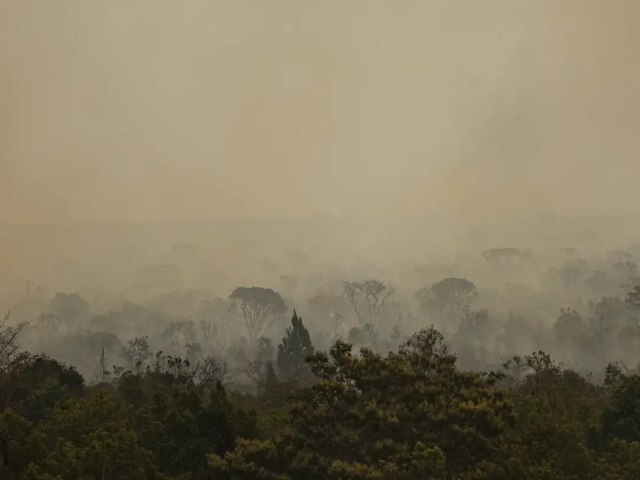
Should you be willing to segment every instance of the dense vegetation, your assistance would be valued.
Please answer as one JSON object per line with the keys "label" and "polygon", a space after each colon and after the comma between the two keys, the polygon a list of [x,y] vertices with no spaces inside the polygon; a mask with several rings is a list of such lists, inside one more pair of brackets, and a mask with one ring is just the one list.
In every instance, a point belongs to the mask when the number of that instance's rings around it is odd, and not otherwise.
{"label": "dense vegetation", "polygon": [[351,344],[337,339],[327,352],[315,352],[303,320],[296,313],[278,348],[275,361],[252,362],[257,388],[254,396],[224,388],[228,373],[225,363],[212,357],[193,360],[161,353],[151,355],[145,338],[138,338],[125,349],[128,365],[102,371],[102,379],[89,385],[75,369],[46,356],[29,354],[17,348],[19,327],[2,326],[2,368],[0,376],[0,479],[228,479],[263,480],[308,479],[640,479],[640,376],[613,362],[605,368],[604,382],[596,384],[578,372],[558,364],[544,351],[510,359],[495,373],[462,370],[442,335],[433,328],[423,329],[385,355],[364,347],[356,353]]}
{"label": "dense vegetation", "polygon": [[[105,287],[49,294],[46,287],[28,283],[24,294],[10,302],[11,314],[0,320],[0,479],[226,479],[230,480],[471,479],[640,479],[640,301],[639,248],[630,253],[619,251],[581,258],[572,248],[534,260],[530,251],[509,248],[487,250],[464,266],[415,265],[383,271],[354,278],[328,265],[315,277],[302,252],[293,256],[291,271],[267,262],[264,267],[265,283],[278,289],[233,284],[220,288],[193,288],[195,281],[182,284],[169,265],[184,266],[179,259],[147,272],[145,288],[114,290]],[[192,248],[186,250],[189,265],[201,265]]]}

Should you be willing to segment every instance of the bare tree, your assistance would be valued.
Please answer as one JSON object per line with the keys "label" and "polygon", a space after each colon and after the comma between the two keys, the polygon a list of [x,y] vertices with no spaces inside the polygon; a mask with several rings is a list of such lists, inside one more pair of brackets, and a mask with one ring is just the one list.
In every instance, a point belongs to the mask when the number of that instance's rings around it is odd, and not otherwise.
{"label": "bare tree", "polygon": [[343,291],[350,304],[351,304],[358,319],[359,323],[362,323],[362,318],[363,316],[360,310],[360,297],[363,283],[357,282],[349,282],[345,281],[343,284]]}
{"label": "bare tree", "polygon": [[26,326],[28,322],[21,322],[14,326],[9,326],[9,321],[11,312],[8,312],[0,322],[0,372],[8,370],[17,358],[20,351],[20,347],[17,341],[18,336]]}
{"label": "bare tree", "polygon": [[217,384],[226,385],[233,381],[229,365],[224,361],[211,356],[207,356],[199,362],[196,377],[197,382],[200,388],[214,388]]}
{"label": "bare tree", "polygon": [[125,360],[125,368],[135,373],[139,373],[143,371],[147,361],[152,355],[151,353],[147,336],[135,337],[132,340],[128,341],[126,346],[122,347],[120,355]]}
{"label": "bare tree", "polygon": [[229,298],[241,311],[246,326],[250,344],[254,345],[258,339],[264,335],[277,319],[278,319],[287,311],[287,307],[280,294],[271,289],[256,287],[238,287],[232,293]]}
{"label": "bare tree", "polygon": [[393,294],[394,290],[378,280],[368,280],[363,282],[349,282],[345,281],[343,284],[343,291],[346,297],[352,306],[360,324],[365,324],[369,323],[373,325],[377,324],[381,312],[387,299]]}

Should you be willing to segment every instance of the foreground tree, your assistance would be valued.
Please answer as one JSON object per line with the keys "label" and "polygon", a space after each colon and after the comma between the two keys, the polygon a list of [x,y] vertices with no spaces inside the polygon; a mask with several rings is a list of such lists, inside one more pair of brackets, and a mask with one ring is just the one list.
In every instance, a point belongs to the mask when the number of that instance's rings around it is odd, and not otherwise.
{"label": "foreground tree", "polygon": [[84,380],[78,371],[44,355],[32,355],[25,353],[20,356],[19,360],[12,365],[11,369],[0,376],[0,412],[7,409],[11,409],[30,421],[39,421],[47,417],[57,405],[74,398],[80,397],[84,392]]}
{"label": "foreground tree", "polygon": [[21,332],[26,326],[26,322],[22,322],[14,326],[9,325],[10,315],[9,311],[0,322],[0,373],[5,372],[12,366],[18,357],[20,351],[20,347],[18,341],[18,337]]}
{"label": "foreground tree", "polygon": [[226,456],[210,456],[210,467],[216,479],[303,479],[308,480],[339,479],[505,478],[507,471],[503,444],[508,426],[513,422],[505,392],[495,385],[498,377],[458,371],[455,365],[456,358],[448,349],[439,333],[431,329],[416,334],[396,351],[383,356],[363,348],[359,356],[353,355],[351,345],[338,341],[328,354],[316,353],[309,363],[319,382],[299,392],[290,410],[290,428],[269,442],[244,442]]}
{"label": "foreground tree", "polygon": [[218,383],[204,388],[198,381],[197,371],[189,362],[179,358],[157,355],[157,361],[142,374],[124,374],[116,383],[118,393],[133,409],[133,423],[137,431],[143,433],[139,438],[139,442],[148,452],[153,452],[155,468],[164,475],[158,478],[183,478],[206,479],[206,454],[215,452],[221,454],[234,447],[236,435],[250,437],[255,434],[254,416],[237,408],[231,404],[222,385]]}
{"label": "foreground tree", "polygon": [[278,319],[287,311],[287,307],[280,294],[271,289],[258,287],[238,287],[232,293],[229,298],[241,311],[246,326],[250,344],[253,345],[264,335],[277,319]]}
{"label": "foreground tree", "polygon": [[[621,479],[634,477],[610,475],[593,449],[598,443],[596,426],[605,401],[603,391],[576,372],[554,361],[549,354],[539,351],[529,355],[514,357],[504,364],[516,415],[519,421],[514,425],[514,436],[519,439],[519,448],[511,453],[521,464],[526,466],[527,478],[567,479],[572,478],[599,480],[603,478]],[[612,462],[611,466],[615,471],[619,467]]]}
{"label": "foreground tree", "polygon": [[234,447],[238,434],[248,439],[256,434],[255,415],[233,406],[220,382],[203,387],[189,361],[158,354],[155,363],[140,373],[124,372],[112,382],[86,388],[78,372],[45,357],[31,357],[18,367],[14,368],[0,386],[0,404],[10,407],[0,413],[0,478],[9,480],[98,479],[126,480],[151,479],[208,479],[207,455],[213,453],[221,455]]}
{"label": "foreground tree", "polygon": [[636,375],[629,375],[619,372],[612,384],[612,388],[610,400],[602,415],[602,430],[604,435],[609,439],[616,438],[627,441],[640,442],[640,376]]}
{"label": "foreground tree", "polygon": [[153,472],[154,468],[152,455],[141,445],[139,433],[132,428],[127,405],[122,399],[111,393],[100,392],[75,401],[64,404],[54,410],[48,421],[37,428],[47,448],[45,454],[39,458],[34,458],[28,468],[26,478],[44,479],[61,478],[91,478],[132,480],[154,478]]}

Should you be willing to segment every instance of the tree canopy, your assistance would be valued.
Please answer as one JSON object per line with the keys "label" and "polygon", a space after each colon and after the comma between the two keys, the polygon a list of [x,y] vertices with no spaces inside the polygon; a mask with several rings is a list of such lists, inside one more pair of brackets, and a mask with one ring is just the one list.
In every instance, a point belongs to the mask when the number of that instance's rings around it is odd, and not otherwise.
{"label": "tree canopy", "polygon": [[229,298],[240,310],[243,317],[249,338],[250,343],[254,344],[273,324],[279,317],[287,311],[287,307],[280,294],[271,289],[258,287],[238,287],[231,294]]}
{"label": "tree canopy", "polygon": [[421,308],[432,311],[436,311],[446,315],[462,312],[479,296],[476,286],[469,280],[462,278],[449,277],[437,282],[430,286],[421,289],[416,292],[415,296]]}

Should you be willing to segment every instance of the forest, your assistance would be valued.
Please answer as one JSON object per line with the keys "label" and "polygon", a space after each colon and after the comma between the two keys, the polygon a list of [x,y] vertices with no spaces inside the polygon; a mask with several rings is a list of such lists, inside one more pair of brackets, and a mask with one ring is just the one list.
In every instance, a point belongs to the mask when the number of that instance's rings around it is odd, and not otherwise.
{"label": "forest", "polygon": [[640,0],[188,0],[184,1],[0,0],[0,480],[640,480],[640,105]]}
{"label": "forest", "polygon": [[302,251],[287,251],[280,262],[262,262],[263,275],[279,278],[279,289],[237,285],[224,297],[210,296],[205,289],[180,288],[174,269],[192,262],[199,249],[179,243],[162,256],[166,263],[142,267],[135,301],[118,299],[96,290],[49,293],[46,287],[29,283],[0,326],[0,479],[223,479],[236,480],[335,479],[640,479],[640,284],[634,247],[586,256],[567,246],[545,256],[527,249],[497,248],[484,250],[465,266],[409,266],[386,282],[375,278],[337,281],[339,274],[302,277],[310,262]]}

